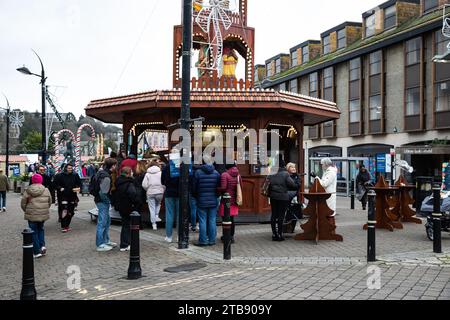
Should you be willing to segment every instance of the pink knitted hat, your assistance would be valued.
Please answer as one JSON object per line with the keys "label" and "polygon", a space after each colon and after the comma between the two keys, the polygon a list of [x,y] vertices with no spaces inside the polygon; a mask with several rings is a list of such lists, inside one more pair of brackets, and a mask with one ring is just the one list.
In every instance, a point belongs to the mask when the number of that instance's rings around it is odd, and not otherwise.
{"label": "pink knitted hat", "polygon": [[42,184],[43,182],[43,177],[39,174],[34,174],[31,179],[32,184]]}

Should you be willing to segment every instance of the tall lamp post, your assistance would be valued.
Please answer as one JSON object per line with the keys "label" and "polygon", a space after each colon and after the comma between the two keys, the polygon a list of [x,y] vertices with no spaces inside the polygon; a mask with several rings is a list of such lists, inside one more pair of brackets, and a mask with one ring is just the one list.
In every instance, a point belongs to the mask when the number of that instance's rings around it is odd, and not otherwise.
{"label": "tall lamp post", "polygon": [[9,138],[10,118],[10,105],[8,100],[6,96],[4,94],[7,103],[7,107],[6,108],[2,108],[0,109],[6,110],[6,153],[5,158],[6,156],[5,163],[5,173],[8,178],[9,176]]}
{"label": "tall lamp post", "polygon": [[46,127],[46,109],[45,96],[46,88],[45,84],[46,80],[44,67],[41,59],[37,53],[33,50],[32,50],[39,60],[41,65],[41,75],[36,74],[31,72],[28,68],[24,66],[16,69],[18,71],[26,75],[33,75],[41,78],[41,93],[42,115],[41,113],[42,119],[42,128],[41,132],[42,136],[42,147],[41,145],[42,153],[41,155],[42,159],[42,164],[45,165],[46,163],[47,150]]}

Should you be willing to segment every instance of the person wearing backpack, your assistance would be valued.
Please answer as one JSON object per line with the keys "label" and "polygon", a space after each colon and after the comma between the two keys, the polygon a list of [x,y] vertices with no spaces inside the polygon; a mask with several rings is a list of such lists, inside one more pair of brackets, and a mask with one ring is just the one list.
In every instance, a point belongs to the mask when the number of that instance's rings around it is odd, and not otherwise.
{"label": "person wearing backpack", "polygon": [[107,158],[104,163],[102,170],[101,168],[93,179],[92,187],[90,186],[91,191],[94,196],[94,200],[98,210],[98,214],[96,236],[96,243],[97,251],[102,252],[111,250],[118,245],[111,241],[109,235],[109,229],[111,221],[109,210],[110,211],[112,182],[111,173],[116,169],[117,161],[112,158]]}
{"label": "person wearing backpack", "polygon": [[120,251],[124,252],[130,250],[130,216],[133,211],[138,211],[138,208],[142,205],[140,197],[136,189],[132,175],[132,169],[129,167],[123,167],[121,173],[121,174],[116,181],[116,193],[117,199],[116,208],[119,212],[122,219],[122,225],[120,237]]}
{"label": "person wearing backpack", "polygon": [[[242,191],[242,180],[238,169],[234,163],[225,165],[226,170],[221,176],[221,182],[218,190],[222,196],[226,193],[230,194],[230,216],[232,224],[231,227],[231,240],[233,244],[234,242],[235,226],[234,219],[238,214],[239,209],[238,206],[237,195],[238,183]],[[223,196],[219,208],[219,214],[223,220],[224,214],[224,208],[225,202]],[[223,242],[223,235],[221,239]]]}

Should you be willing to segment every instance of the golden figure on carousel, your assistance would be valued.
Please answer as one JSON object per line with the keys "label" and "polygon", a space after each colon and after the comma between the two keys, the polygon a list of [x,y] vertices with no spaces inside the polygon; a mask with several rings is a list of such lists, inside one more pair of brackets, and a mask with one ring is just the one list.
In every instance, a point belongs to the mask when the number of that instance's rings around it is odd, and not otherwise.
{"label": "golden figure on carousel", "polygon": [[222,75],[226,77],[236,78],[236,69],[238,61],[238,57],[234,49],[228,48],[230,47],[225,47],[223,51],[223,68]]}

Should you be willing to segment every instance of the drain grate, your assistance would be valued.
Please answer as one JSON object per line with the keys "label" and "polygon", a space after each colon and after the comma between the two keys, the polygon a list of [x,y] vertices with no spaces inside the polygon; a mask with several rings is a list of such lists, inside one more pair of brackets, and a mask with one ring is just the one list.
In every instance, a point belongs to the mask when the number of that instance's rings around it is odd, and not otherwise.
{"label": "drain grate", "polygon": [[205,263],[194,263],[190,264],[186,264],[173,267],[170,267],[163,270],[166,272],[172,273],[187,272],[191,272],[205,267],[208,265]]}

